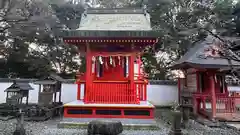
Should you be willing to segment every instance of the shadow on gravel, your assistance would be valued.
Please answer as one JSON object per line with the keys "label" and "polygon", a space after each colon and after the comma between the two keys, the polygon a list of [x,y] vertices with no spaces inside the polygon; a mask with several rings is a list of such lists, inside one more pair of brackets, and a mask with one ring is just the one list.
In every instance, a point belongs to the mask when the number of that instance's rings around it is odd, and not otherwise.
{"label": "shadow on gravel", "polygon": [[[198,123],[193,120],[189,120],[189,127],[185,129],[182,129],[182,131],[183,135],[238,135],[240,134],[238,130],[230,129],[226,127],[216,128],[211,128]],[[155,111],[155,118],[157,122],[158,123],[159,123],[161,128],[170,128],[171,124],[172,117],[171,113],[171,109],[166,107],[162,108],[156,108]]]}
{"label": "shadow on gravel", "polygon": [[161,108],[156,108],[155,111],[155,118],[158,123],[170,124],[168,125],[170,125],[172,118],[171,111],[170,107],[163,107]]}

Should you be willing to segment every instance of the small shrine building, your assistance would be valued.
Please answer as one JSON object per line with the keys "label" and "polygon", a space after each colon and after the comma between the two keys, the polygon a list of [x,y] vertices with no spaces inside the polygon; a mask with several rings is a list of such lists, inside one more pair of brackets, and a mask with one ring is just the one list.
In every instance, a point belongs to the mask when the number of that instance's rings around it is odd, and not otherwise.
{"label": "small shrine building", "polygon": [[189,50],[182,58],[175,63],[172,69],[179,69],[183,71],[185,75],[185,78],[180,78],[178,82],[179,96],[179,101],[181,105],[190,106],[193,110],[194,114],[204,116],[210,119],[229,120],[240,120],[240,112],[238,112],[238,108],[240,104],[237,104],[240,98],[230,95],[228,89],[227,85],[225,81],[225,77],[231,68],[230,67],[230,63],[232,67],[239,68],[240,66],[240,62],[220,58],[216,50],[218,49],[222,42],[212,36],[207,36],[205,39],[195,43],[194,47]]}
{"label": "small shrine building", "polygon": [[[146,47],[153,45],[157,42],[157,34],[152,29],[149,15],[145,9],[120,9],[87,9],[82,15],[81,21],[78,29],[74,30],[66,30],[63,32],[64,36],[64,42],[78,47],[80,55],[85,55],[86,61],[86,72],[78,74],[76,84],[77,82],[78,87],[76,95],[77,100],[64,105],[64,117],[71,118],[133,118],[153,119],[154,117],[153,113],[154,107],[147,99],[147,86],[148,82],[144,75],[142,67],[141,54]],[[82,84],[85,87],[82,89]]]}
{"label": "small shrine building", "polygon": [[[38,80],[34,82],[34,84],[39,85],[38,100],[38,104],[42,105],[57,104],[62,104],[61,99],[62,93],[61,89],[62,87],[62,83],[66,82],[66,80],[55,74],[50,74],[50,75]],[[57,94],[58,96],[58,102],[57,99]]]}
{"label": "small shrine building", "polygon": [[27,83],[17,82],[19,81],[14,80],[12,85],[5,90],[6,91],[3,91],[7,93],[6,102],[8,104],[14,105],[23,104],[23,100],[25,97],[25,104],[28,104],[29,96],[29,91],[34,89]]}

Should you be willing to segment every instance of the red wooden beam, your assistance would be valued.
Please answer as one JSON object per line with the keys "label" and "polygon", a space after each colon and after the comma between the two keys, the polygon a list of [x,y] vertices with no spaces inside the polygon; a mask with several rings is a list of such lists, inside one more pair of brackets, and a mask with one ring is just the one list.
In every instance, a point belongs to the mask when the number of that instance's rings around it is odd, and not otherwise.
{"label": "red wooden beam", "polygon": [[210,82],[210,86],[211,94],[212,98],[211,96],[212,100],[212,118],[215,118],[216,116],[216,100],[215,85],[215,73],[213,72],[209,72],[209,75],[210,79],[209,77]]}
{"label": "red wooden beam", "polygon": [[89,44],[87,44],[87,48],[86,53],[87,51],[86,64],[86,86],[85,84],[86,88],[85,97],[84,96],[85,100],[84,101],[88,102],[88,98],[92,95],[89,94],[91,94],[90,90],[91,92],[91,82],[92,84],[91,79],[91,75],[92,67],[91,69],[92,62],[91,49],[90,51]]}
{"label": "red wooden beam", "polygon": [[77,100],[81,100],[81,84],[79,83],[77,83]]}
{"label": "red wooden beam", "polygon": [[137,51],[125,52],[109,52],[105,51],[107,52],[99,51],[98,52],[94,51],[96,52],[92,52],[90,53],[94,56],[101,56],[105,57],[114,56],[129,56],[139,54],[141,54]]}

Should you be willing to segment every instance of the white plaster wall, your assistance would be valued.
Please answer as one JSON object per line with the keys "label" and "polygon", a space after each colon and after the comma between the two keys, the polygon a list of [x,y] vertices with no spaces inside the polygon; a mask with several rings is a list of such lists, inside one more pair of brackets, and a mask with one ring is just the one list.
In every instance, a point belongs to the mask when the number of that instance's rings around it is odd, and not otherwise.
{"label": "white plaster wall", "polygon": [[233,91],[236,92],[240,92],[240,87],[238,86],[229,86],[228,89],[228,91],[232,91],[231,92]]}
{"label": "white plaster wall", "polygon": [[[147,90],[147,96],[148,100],[156,106],[164,106],[172,104],[173,102],[178,100],[178,90],[176,85],[148,85]],[[73,101],[75,101],[77,97],[76,95],[77,91],[77,85],[75,84],[63,84],[62,87],[62,99],[63,103],[67,103]],[[30,91],[29,102],[33,103],[37,103],[38,99],[38,85],[35,85],[30,83],[30,85],[35,89]],[[8,87],[13,83],[0,83],[0,103],[5,103],[6,93],[3,91]],[[240,89],[240,87],[233,86],[229,86],[229,89],[236,90]],[[81,97],[82,99],[84,94],[83,91],[84,87],[82,85],[81,89],[82,89]],[[58,95],[57,98],[58,100]]]}
{"label": "white plaster wall", "polygon": [[[176,100],[177,100],[178,95],[177,86],[171,85],[148,85],[147,89],[148,91],[147,92],[148,96],[147,97],[149,101],[155,105],[159,106],[162,105],[168,105]],[[77,92],[77,85],[75,84],[63,84],[62,87],[62,95],[61,99],[63,103],[67,103],[73,101],[75,101],[77,98],[76,94]],[[29,84],[35,89],[30,91],[29,102],[32,103],[37,103],[38,99],[38,90],[39,86],[31,83]],[[0,99],[0,103],[5,103],[6,93],[3,91],[13,83],[0,83],[0,95],[1,95]],[[81,97],[82,99],[84,94],[83,91],[84,87],[82,85],[81,89],[82,89]],[[57,101],[58,99],[58,94],[57,96]]]}
{"label": "white plaster wall", "polygon": [[147,90],[148,90],[147,93],[147,97],[150,102],[156,106],[165,106],[170,105],[176,101],[178,102],[178,90],[176,85],[148,85]]}

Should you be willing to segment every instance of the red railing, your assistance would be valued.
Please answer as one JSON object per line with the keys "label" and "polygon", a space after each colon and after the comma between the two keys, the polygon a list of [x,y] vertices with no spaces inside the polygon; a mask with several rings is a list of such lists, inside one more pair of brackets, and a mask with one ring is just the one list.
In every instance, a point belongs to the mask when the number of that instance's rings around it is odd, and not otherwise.
{"label": "red railing", "polygon": [[[84,102],[87,103],[93,103],[120,104],[138,104],[140,100],[141,101],[146,101],[147,99],[147,86],[148,82],[146,81],[135,81],[134,84],[134,90],[131,90],[130,83],[129,81],[93,81],[93,82],[90,87],[92,89],[85,90],[84,95]],[[83,81],[80,83],[84,85],[85,88],[85,82]]]}
{"label": "red railing", "polygon": [[135,81],[134,85],[134,89],[136,90],[131,90],[130,83],[127,81],[96,81],[91,84],[91,89],[88,89],[84,95],[85,103],[91,103],[118,104],[138,104],[140,100],[141,101],[146,101],[147,99],[147,83],[149,82],[143,81]]}
{"label": "red railing", "polygon": [[136,99],[136,94],[132,93],[134,92],[130,90],[130,86],[129,83],[121,82],[115,83],[117,82],[96,82],[91,85],[91,89],[88,90],[87,93],[85,102],[88,103],[104,103],[109,104],[107,103],[119,104],[132,103],[136,103],[135,97]]}
{"label": "red railing", "polygon": [[194,106],[198,109],[196,111],[200,113],[205,116],[208,116],[209,115],[208,111],[209,113],[209,109],[211,109],[211,96],[209,94],[201,93],[193,93],[194,102]]}
{"label": "red railing", "polygon": [[145,78],[144,74],[140,74],[136,73],[134,75],[135,80],[144,80]]}
{"label": "red railing", "polygon": [[[238,110],[236,110],[236,105],[240,105],[240,97],[234,96],[229,96],[225,94],[222,94],[216,93],[216,113],[234,113]],[[198,108],[198,110],[202,113],[207,115],[207,110],[210,109],[212,109],[212,102],[211,104],[212,98],[210,94],[199,93],[195,93],[194,96],[194,98],[197,104]],[[210,111],[212,110],[208,110]]]}
{"label": "red railing", "polygon": [[147,99],[147,86],[148,82],[144,81],[137,81],[136,83],[135,81],[135,86],[134,87],[136,90],[138,99],[141,101],[146,101]]}
{"label": "red railing", "polygon": [[217,96],[216,99],[216,107],[217,113],[235,113],[237,110],[237,105],[239,105],[240,97],[236,96]]}

